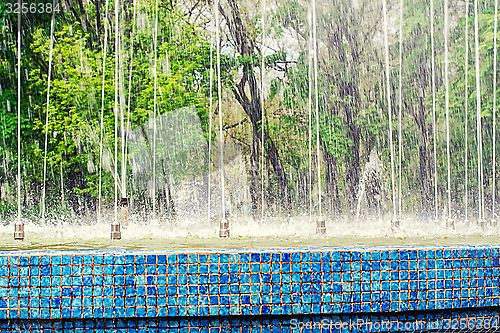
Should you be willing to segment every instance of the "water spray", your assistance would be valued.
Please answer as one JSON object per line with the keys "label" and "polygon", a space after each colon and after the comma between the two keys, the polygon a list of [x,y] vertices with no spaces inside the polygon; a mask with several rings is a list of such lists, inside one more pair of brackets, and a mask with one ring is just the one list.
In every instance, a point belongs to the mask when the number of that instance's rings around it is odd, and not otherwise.
{"label": "water spray", "polygon": [[120,204],[121,210],[121,226],[122,224],[125,228],[128,224],[129,203],[129,198],[125,197],[122,197],[121,200]]}

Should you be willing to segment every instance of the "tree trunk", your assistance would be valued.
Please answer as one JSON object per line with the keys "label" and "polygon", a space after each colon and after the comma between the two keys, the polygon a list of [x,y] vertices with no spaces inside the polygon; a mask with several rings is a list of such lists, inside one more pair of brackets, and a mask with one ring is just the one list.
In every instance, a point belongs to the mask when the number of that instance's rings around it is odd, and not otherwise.
{"label": "tree trunk", "polygon": [[352,157],[347,167],[346,172],[346,196],[348,208],[348,215],[351,217],[355,215],[358,196],[359,186],[360,162],[359,158],[360,140],[360,132],[356,122],[361,98],[360,97],[356,82],[341,82],[339,86],[339,94],[341,98],[345,98],[350,97],[351,102],[344,103],[347,129],[347,137],[352,141],[351,152]]}
{"label": "tree trunk", "polygon": [[261,213],[262,212],[261,201],[261,197],[262,195],[259,184],[259,142],[258,138],[259,134],[254,129],[252,139],[251,168],[250,166],[251,179],[251,186],[250,190],[251,194],[252,214],[253,218],[258,221],[262,219],[263,217]]}
{"label": "tree trunk", "polygon": [[171,176],[169,175],[167,175],[166,184],[167,186],[166,191],[167,189],[168,201],[169,214],[173,220],[174,219],[177,218],[177,212],[176,214],[175,204],[172,196],[171,183]]}
{"label": "tree trunk", "polygon": [[[421,191],[421,196],[422,212],[429,212],[433,206],[432,202],[433,196],[431,190],[431,184],[430,175],[427,168],[428,162],[428,153],[427,144],[428,140],[425,122],[426,122],[425,108],[424,101],[424,94],[423,92],[425,87],[421,85],[420,90],[419,107],[416,121],[420,140],[419,141],[419,167]],[[420,82],[424,82],[421,79]]]}
{"label": "tree trunk", "polygon": [[[284,216],[288,217],[291,216],[291,194],[286,174],[280,158],[278,150],[262,123],[261,103],[263,103],[253,69],[251,62],[247,62],[243,65],[242,78],[238,83],[232,87],[233,94],[251,120],[254,131],[258,133],[259,128],[264,131],[264,144],[267,155],[273,167],[274,173],[278,184]],[[230,18],[219,3],[219,10],[225,19],[236,47],[241,55],[250,58],[254,55],[255,47],[252,41],[248,35],[241,16],[239,9],[234,0],[227,0],[231,11],[231,16]],[[248,90],[250,93],[250,99],[247,94]],[[261,135],[257,136],[261,141]]]}
{"label": "tree trunk", "polygon": [[[79,197],[75,190],[76,189],[84,189],[87,187],[80,163],[76,163],[69,166],[69,170],[66,170],[67,184],[66,188],[69,192],[69,204],[72,209],[76,215],[82,215],[83,213]],[[63,155],[64,160],[68,162],[69,158],[68,155]]]}

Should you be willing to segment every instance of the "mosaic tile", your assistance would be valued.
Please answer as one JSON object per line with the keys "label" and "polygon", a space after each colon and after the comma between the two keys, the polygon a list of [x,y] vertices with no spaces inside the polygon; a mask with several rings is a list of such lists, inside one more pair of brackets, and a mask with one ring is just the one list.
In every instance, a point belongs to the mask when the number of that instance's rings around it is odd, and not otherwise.
{"label": "mosaic tile", "polygon": [[383,247],[361,248],[318,248],[247,250],[127,251],[123,250],[105,251],[0,252],[0,320],[35,319],[57,320],[67,318],[81,319],[96,318],[157,317],[197,316],[327,314],[348,315],[371,312],[393,312],[495,307],[499,305],[500,288],[499,283],[499,248],[495,246],[450,246],[446,247],[419,247],[397,248]]}
{"label": "mosaic tile", "polygon": [[23,332],[86,332],[90,333],[113,332],[155,332],[176,333],[255,332],[283,333],[316,332],[455,332],[499,332],[499,312],[493,309],[475,310],[446,310],[438,313],[434,312],[406,312],[395,314],[366,314],[315,315],[301,316],[262,316],[254,317],[244,316],[225,318],[221,317],[215,318],[206,317],[182,318],[154,317],[156,312],[147,312],[144,318],[48,320],[33,320],[29,321],[15,320],[0,320],[0,333]]}

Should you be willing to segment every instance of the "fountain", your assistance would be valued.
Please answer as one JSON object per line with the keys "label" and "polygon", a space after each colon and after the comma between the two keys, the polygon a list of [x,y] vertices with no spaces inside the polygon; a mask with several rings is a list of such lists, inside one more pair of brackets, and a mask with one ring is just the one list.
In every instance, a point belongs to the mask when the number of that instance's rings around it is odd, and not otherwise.
{"label": "fountain", "polygon": [[[52,11],[50,23],[36,28],[51,30],[46,44],[37,29],[31,40],[17,15],[17,42],[6,25],[1,50],[17,49],[16,59],[0,59],[17,64],[16,82],[0,70],[0,103],[1,124],[4,138],[0,153],[3,164],[17,167],[17,175],[0,174],[0,328],[1,332],[36,331],[149,331],[160,332],[254,331],[431,332],[499,328],[500,250],[496,220],[496,116],[497,0],[492,13],[474,3],[476,114],[469,113],[468,78],[468,43],[469,7],[445,1],[443,13],[436,14],[432,0],[429,11],[401,1],[328,3],[265,2],[251,4],[230,0],[177,7],[167,8],[162,0],[133,2],[133,11],[115,1],[82,16],[68,30]],[[480,70],[492,53],[492,90],[482,81]],[[89,3],[77,9],[68,4],[66,21],[89,6],[103,6]],[[78,70],[71,69],[73,42],[78,39]],[[394,94],[398,94],[398,125],[392,123]],[[10,99],[17,90],[17,118],[10,114]],[[463,130],[465,155],[452,153],[463,141],[455,136]],[[35,76],[42,82],[47,79],[46,91],[28,82]],[[443,23],[437,43],[434,38],[436,20]],[[3,190],[5,185],[17,184],[15,196]],[[477,180],[468,179],[469,167],[477,168]],[[453,58],[465,43],[465,60]],[[31,94],[47,98],[35,100],[36,108],[31,109]],[[469,141],[468,130],[476,130],[476,142]],[[443,64],[436,62],[435,53],[442,50]],[[100,86],[101,98],[96,104],[94,93]],[[484,11],[495,20],[479,20]],[[442,70],[443,83],[436,79],[436,70]],[[492,123],[483,111],[491,106]],[[26,67],[26,82],[22,82],[21,67]],[[104,21],[87,19],[101,14]],[[127,86],[123,68],[129,69]],[[36,126],[25,125],[35,117]],[[465,88],[465,97],[455,93]]]}

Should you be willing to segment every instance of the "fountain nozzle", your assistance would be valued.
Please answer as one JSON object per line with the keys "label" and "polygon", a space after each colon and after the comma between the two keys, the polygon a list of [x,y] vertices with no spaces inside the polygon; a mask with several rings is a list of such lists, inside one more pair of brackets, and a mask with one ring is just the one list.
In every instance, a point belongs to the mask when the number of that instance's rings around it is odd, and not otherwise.
{"label": "fountain nozzle", "polygon": [[490,226],[493,228],[496,228],[497,226],[497,220],[493,218],[490,222]]}
{"label": "fountain nozzle", "polygon": [[449,229],[455,230],[455,221],[452,219],[450,218],[446,220],[446,228]]}
{"label": "fountain nozzle", "polygon": [[326,233],[326,222],[324,218],[320,217],[319,217],[316,222],[316,234],[320,234],[325,235]]}
{"label": "fountain nozzle", "polygon": [[115,240],[120,240],[121,238],[120,224],[116,221],[113,221],[111,225],[111,232],[110,239]]}
{"label": "fountain nozzle", "polygon": [[393,219],[395,220],[391,220],[391,231],[394,233],[398,231],[400,227],[400,220],[398,219]]}
{"label": "fountain nozzle", "polygon": [[230,237],[229,224],[228,220],[224,218],[220,221],[219,237],[222,238],[228,238]]}
{"label": "fountain nozzle", "polygon": [[24,230],[24,226],[23,222],[19,221],[16,221],[15,225],[14,238],[16,240],[24,240],[25,234]]}

